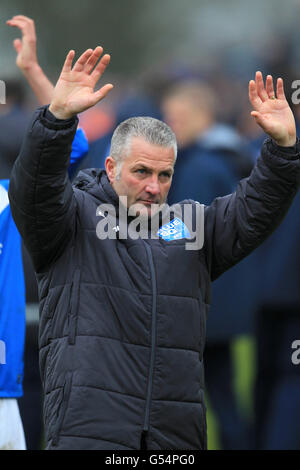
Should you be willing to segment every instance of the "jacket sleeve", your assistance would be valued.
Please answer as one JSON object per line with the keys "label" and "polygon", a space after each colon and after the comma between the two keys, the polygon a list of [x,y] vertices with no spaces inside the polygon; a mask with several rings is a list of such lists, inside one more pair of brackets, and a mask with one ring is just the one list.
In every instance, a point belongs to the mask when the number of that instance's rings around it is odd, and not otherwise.
{"label": "jacket sleeve", "polygon": [[49,111],[47,107],[42,107],[36,111],[23,142],[20,154],[17,159],[12,170],[9,188],[9,198],[13,217],[32,259],[36,271],[41,272],[48,269],[51,263],[57,259],[62,253],[74,234],[75,224],[76,203],[68,173],[72,143],[78,123],[77,117],[67,120],[57,120]]}
{"label": "jacket sleeve", "polygon": [[215,199],[211,205],[205,208],[205,252],[211,279],[213,281],[229,268],[234,265],[250,253],[258,246],[273,232],[283,219],[290,206],[299,187],[300,175],[300,143],[298,138],[294,148],[284,148],[278,146],[269,138],[263,145],[261,154],[249,177],[240,181],[235,193],[227,196]]}

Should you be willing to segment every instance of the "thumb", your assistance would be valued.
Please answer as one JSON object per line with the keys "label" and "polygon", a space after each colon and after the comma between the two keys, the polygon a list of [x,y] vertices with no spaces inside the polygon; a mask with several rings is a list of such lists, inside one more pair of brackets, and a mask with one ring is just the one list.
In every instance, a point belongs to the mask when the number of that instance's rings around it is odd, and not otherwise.
{"label": "thumb", "polygon": [[17,53],[19,53],[21,51],[22,45],[22,41],[19,39],[15,39],[13,42],[14,47]]}
{"label": "thumb", "polygon": [[255,119],[257,124],[261,126],[263,128],[265,127],[267,123],[265,118],[262,114],[257,111],[252,111],[251,114]]}
{"label": "thumb", "polygon": [[111,84],[105,84],[100,90],[96,91],[93,95],[93,105],[94,105],[103,99],[104,99],[107,94],[113,89],[113,85]]}

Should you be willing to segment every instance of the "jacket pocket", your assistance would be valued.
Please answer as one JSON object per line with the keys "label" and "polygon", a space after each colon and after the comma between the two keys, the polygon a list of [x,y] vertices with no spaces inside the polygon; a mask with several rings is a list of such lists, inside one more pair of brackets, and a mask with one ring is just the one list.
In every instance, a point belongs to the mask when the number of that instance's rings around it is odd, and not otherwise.
{"label": "jacket pocket", "polygon": [[68,372],[66,376],[66,379],[63,388],[62,399],[59,407],[57,411],[57,418],[56,420],[53,428],[52,441],[53,446],[57,445],[59,440],[59,436],[61,431],[65,415],[69,401],[71,391],[72,383],[72,373]]}
{"label": "jacket pocket", "polygon": [[80,280],[81,273],[79,268],[76,268],[71,288],[70,299],[69,325],[69,329],[68,342],[69,344],[74,345],[75,343],[77,327],[77,323],[79,303]]}

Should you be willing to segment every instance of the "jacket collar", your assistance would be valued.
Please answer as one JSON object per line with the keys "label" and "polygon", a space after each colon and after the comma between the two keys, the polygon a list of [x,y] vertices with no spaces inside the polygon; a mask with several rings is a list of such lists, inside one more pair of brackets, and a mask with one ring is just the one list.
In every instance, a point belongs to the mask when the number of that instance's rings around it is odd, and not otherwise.
{"label": "jacket collar", "polygon": [[110,183],[105,170],[101,169],[91,168],[79,172],[73,183],[73,187],[77,188],[90,194],[99,200],[99,202],[113,204],[117,209],[119,204],[119,198]]}

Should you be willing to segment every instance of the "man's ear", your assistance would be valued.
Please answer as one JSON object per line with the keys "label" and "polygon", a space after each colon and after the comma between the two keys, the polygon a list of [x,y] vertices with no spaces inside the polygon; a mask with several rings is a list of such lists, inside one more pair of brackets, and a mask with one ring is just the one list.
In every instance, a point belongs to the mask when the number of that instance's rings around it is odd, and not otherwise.
{"label": "man's ear", "polygon": [[105,161],[105,167],[108,178],[111,184],[114,182],[116,174],[116,163],[115,159],[111,156],[108,156]]}

